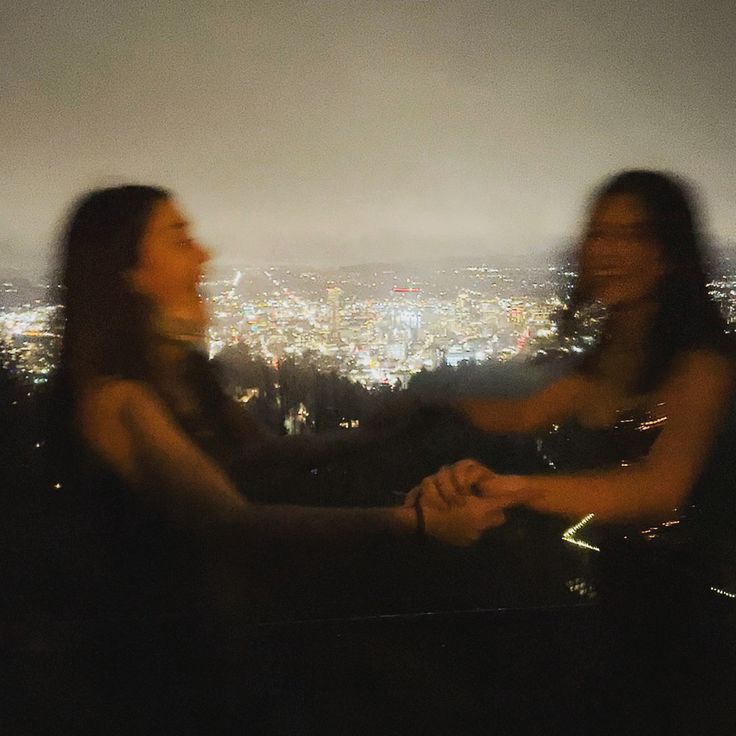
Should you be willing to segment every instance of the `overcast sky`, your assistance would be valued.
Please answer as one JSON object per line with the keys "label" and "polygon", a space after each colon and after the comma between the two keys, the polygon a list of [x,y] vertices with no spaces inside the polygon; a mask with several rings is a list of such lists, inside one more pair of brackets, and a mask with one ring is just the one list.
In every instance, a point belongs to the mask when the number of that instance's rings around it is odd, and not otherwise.
{"label": "overcast sky", "polygon": [[249,2],[0,0],[0,252],[4,264],[22,264],[45,259],[59,223],[73,198],[89,187],[128,181],[152,182],[174,189],[204,239],[224,262],[354,262],[462,254],[543,251],[577,230],[590,189],[608,173],[624,167],[658,167],[682,172],[699,184],[711,231],[723,240],[736,237],[736,4],[735,0],[534,2],[515,0]]}

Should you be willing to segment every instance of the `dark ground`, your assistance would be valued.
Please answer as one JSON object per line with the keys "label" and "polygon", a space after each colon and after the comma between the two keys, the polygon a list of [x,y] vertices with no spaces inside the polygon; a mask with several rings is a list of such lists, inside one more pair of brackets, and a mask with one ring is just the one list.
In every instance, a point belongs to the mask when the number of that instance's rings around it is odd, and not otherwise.
{"label": "dark ground", "polygon": [[[238,613],[214,632],[203,632],[204,622],[184,616],[138,626],[133,611],[122,611],[118,622],[64,616],[48,602],[64,595],[66,568],[62,562],[82,529],[94,530],[94,519],[67,522],[23,459],[6,444],[1,566],[4,591],[0,632],[4,734],[120,733],[377,734],[657,734],[736,734],[736,714],[733,609],[726,600],[704,602],[693,640],[670,634],[666,619],[662,635],[641,639],[628,620],[641,605],[606,610],[596,600],[572,594],[565,583],[578,578],[596,584],[595,563],[559,542],[560,523],[526,512],[513,513],[509,523],[469,550],[452,550],[430,543],[375,541],[348,549],[325,549],[287,579],[277,579],[279,605],[253,623],[239,624]],[[286,466],[252,474],[253,500],[348,505],[384,505],[400,501],[400,493],[437,466],[468,455],[489,459],[498,469],[519,470],[530,449],[522,442],[499,438],[491,442],[460,424],[423,417],[420,431],[409,422],[368,453],[332,458],[314,472]]]}

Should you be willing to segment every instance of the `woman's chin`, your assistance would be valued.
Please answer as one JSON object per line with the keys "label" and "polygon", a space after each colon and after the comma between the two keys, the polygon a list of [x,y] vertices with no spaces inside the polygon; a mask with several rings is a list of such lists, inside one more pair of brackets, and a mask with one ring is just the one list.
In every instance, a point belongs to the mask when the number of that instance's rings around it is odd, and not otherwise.
{"label": "woman's chin", "polygon": [[206,308],[202,300],[198,300],[162,309],[163,314],[168,318],[188,322],[194,325],[198,325],[204,330],[208,323],[208,316]]}

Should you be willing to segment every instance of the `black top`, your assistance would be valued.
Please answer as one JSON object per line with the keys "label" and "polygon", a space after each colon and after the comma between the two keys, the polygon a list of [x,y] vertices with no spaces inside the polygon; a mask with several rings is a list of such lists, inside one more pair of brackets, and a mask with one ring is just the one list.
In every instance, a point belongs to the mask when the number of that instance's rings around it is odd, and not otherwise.
{"label": "black top", "polygon": [[[628,586],[635,580],[640,590],[648,586],[661,592],[664,587],[673,585],[705,595],[714,587],[730,589],[733,585],[728,549],[736,546],[736,409],[729,415],[719,434],[700,477],[683,505],[657,522],[641,524],[595,524],[594,517],[574,538],[599,548],[599,552],[582,546],[597,559],[603,588]],[[656,412],[643,409],[621,412],[611,427],[596,429],[585,428],[575,421],[564,424],[537,438],[537,449],[540,461],[547,472],[569,472],[620,467],[636,463],[647,455],[666,421],[666,405],[658,405]]]}

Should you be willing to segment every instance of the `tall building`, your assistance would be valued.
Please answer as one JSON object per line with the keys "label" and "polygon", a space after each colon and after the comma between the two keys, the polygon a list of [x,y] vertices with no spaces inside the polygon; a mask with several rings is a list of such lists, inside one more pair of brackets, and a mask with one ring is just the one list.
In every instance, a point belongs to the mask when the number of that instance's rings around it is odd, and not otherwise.
{"label": "tall building", "polygon": [[340,314],[341,298],[344,291],[339,287],[334,285],[327,287],[327,302],[329,313],[329,336],[331,340],[336,341],[339,339],[340,320]]}

